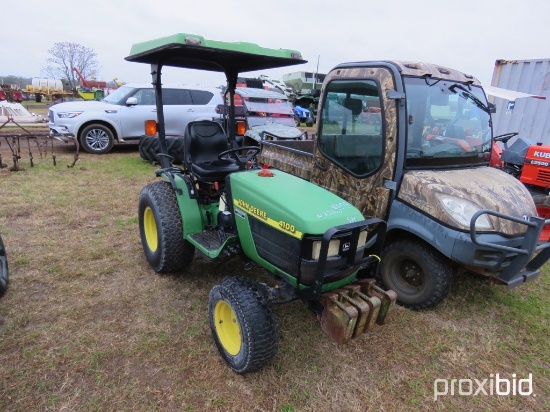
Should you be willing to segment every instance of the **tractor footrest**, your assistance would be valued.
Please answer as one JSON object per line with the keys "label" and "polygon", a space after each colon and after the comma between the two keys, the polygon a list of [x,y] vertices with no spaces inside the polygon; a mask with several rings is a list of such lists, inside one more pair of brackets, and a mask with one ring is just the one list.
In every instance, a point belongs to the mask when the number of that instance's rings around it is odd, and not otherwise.
{"label": "tractor footrest", "polygon": [[223,240],[219,232],[215,230],[205,230],[205,231],[198,233],[191,234],[189,237],[209,251],[214,251],[220,248],[223,242]]}
{"label": "tractor footrest", "polygon": [[338,344],[342,344],[353,338],[355,338],[373,328],[375,324],[383,325],[390,308],[395,304],[397,296],[393,290],[386,291],[376,285],[374,279],[364,279],[354,284],[322,294],[319,299],[324,308],[320,317],[322,330],[333,340]]}

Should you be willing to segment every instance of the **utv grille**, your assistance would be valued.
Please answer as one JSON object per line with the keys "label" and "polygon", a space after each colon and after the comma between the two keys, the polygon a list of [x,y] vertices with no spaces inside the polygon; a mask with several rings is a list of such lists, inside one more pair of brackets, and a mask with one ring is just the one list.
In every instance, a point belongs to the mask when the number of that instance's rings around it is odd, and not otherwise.
{"label": "utv grille", "polygon": [[296,277],[298,276],[300,260],[301,241],[273,228],[256,218],[249,217],[250,227],[257,252],[259,256],[268,262],[280,268],[286,272]]}

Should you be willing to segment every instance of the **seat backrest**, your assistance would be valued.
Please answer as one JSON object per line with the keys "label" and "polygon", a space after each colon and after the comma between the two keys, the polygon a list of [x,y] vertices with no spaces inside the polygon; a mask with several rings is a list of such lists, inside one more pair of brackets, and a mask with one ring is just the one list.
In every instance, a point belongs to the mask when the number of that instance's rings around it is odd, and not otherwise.
{"label": "seat backrest", "polygon": [[356,116],[360,114],[361,113],[363,108],[362,106],[362,102],[360,99],[354,98],[344,98],[342,102],[342,105],[346,108],[352,112],[352,115]]}
{"label": "seat backrest", "polygon": [[189,122],[186,128],[184,137],[185,141],[185,159],[186,163],[196,163],[200,162],[213,161],[218,159],[218,155],[229,148],[227,138],[222,126],[218,123],[213,121],[204,120]]}

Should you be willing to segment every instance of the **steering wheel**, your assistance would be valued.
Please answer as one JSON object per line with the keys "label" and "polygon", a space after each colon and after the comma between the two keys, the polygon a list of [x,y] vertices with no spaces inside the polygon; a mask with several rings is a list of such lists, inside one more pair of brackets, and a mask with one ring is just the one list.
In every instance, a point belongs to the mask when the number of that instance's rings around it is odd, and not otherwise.
{"label": "steering wheel", "polygon": [[518,132],[512,132],[504,134],[494,137],[493,140],[496,141],[502,141],[503,143],[507,143],[508,140],[515,136],[519,134]]}
{"label": "steering wheel", "polygon": [[[253,159],[261,150],[259,146],[243,146],[241,147],[234,148],[221,152],[218,156],[218,160],[228,160],[228,158],[233,158],[237,163],[241,169],[245,169],[246,163]],[[238,154],[239,152],[248,150],[247,154],[242,156]]]}

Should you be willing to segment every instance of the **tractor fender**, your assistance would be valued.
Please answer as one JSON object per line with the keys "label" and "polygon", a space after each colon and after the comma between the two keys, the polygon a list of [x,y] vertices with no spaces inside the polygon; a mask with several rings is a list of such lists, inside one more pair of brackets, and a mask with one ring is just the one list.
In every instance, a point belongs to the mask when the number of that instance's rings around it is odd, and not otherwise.
{"label": "tractor fender", "polygon": [[175,187],[175,193],[183,224],[183,237],[186,238],[189,234],[201,232],[203,229],[202,217],[199,205],[197,200],[193,195],[192,191],[194,190],[193,186],[187,182],[184,176],[180,174],[171,174],[172,180],[165,174],[162,175],[163,180],[172,183]]}

